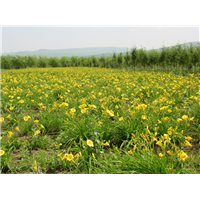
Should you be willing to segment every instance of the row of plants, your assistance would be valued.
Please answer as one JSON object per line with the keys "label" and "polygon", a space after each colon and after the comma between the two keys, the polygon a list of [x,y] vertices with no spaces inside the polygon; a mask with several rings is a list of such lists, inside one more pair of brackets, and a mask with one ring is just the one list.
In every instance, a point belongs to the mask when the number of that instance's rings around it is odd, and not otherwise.
{"label": "row of plants", "polygon": [[42,56],[13,56],[9,55],[5,56],[1,56],[1,69],[15,69],[39,67],[41,68],[50,67],[75,67],[79,66],[111,68],[128,68],[147,70],[173,70],[180,69],[190,70],[193,68],[199,68],[200,64],[200,45],[194,46],[192,44],[189,46],[177,44],[176,46],[170,47],[164,47],[159,50],[154,50],[146,51],[144,48],[138,49],[135,47],[130,51],[123,53],[122,52],[118,54],[114,53],[113,52],[113,56],[105,57],[106,56],[97,57],[93,56],[87,57],[80,57],[74,56],[70,57],[64,56],[62,58]]}

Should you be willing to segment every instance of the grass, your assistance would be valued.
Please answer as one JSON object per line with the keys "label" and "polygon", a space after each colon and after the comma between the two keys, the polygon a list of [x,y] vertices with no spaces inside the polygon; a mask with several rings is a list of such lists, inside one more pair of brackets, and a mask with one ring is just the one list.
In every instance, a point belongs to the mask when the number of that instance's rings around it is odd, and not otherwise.
{"label": "grass", "polygon": [[200,173],[199,163],[200,159],[200,112],[200,83],[199,74],[190,74],[186,76],[182,76],[171,73],[151,72],[142,71],[138,72],[114,69],[86,68],[76,67],[74,68],[56,68],[9,70],[1,74],[1,173],[77,173],[132,174],[155,174]]}

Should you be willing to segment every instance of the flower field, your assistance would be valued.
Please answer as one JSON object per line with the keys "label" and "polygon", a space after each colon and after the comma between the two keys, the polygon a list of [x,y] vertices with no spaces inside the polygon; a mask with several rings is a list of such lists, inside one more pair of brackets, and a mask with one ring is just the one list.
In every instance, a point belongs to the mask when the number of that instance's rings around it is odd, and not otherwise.
{"label": "flower field", "polygon": [[190,74],[186,76],[182,76],[169,73],[147,72],[135,72],[117,69],[110,69],[79,67],[69,67],[65,68],[51,68],[25,69],[4,71],[1,75],[1,146],[0,150],[1,166],[1,173],[82,173],[133,174],[200,173],[200,74]]}

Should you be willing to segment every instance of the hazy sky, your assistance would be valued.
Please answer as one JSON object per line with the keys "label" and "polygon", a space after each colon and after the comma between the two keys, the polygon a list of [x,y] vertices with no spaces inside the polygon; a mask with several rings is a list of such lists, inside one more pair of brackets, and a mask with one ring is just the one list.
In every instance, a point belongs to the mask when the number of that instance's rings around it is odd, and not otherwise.
{"label": "hazy sky", "polygon": [[143,47],[147,49],[156,48],[160,48],[164,43],[164,46],[168,46],[175,45],[179,43],[199,41],[199,27],[122,27],[55,27],[7,27],[3,26],[2,29],[2,53],[21,51],[32,51],[40,49],[65,49],[72,48],[95,47],[124,47],[131,48],[135,46],[138,48]]}

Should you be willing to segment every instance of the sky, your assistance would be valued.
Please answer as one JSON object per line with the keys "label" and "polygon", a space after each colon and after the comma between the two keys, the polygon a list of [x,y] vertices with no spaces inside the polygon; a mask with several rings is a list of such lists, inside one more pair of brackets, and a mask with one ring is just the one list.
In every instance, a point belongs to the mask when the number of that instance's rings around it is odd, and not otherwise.
{"label": "sky", "polygon": [[32,26],[27,27],[13,26],[2,26],[2,53],[14,52],[23,51],[34,51],[40,49],[65,49],[74,48],[97,47],[125,47],[130,48],[134,47],[140,48],[142,47],[147,49],[158,48],[165,46],[170,46],[178,44],[176,43],[181,43],[199,41],[199,27],[154,27],[124,27],[126,26],[116,27],[109,26],[103,27],[88,27],[84,26],[80,27],[60,27],[56,26],[52,27],[44,27],[40,26],[36,27]]}

